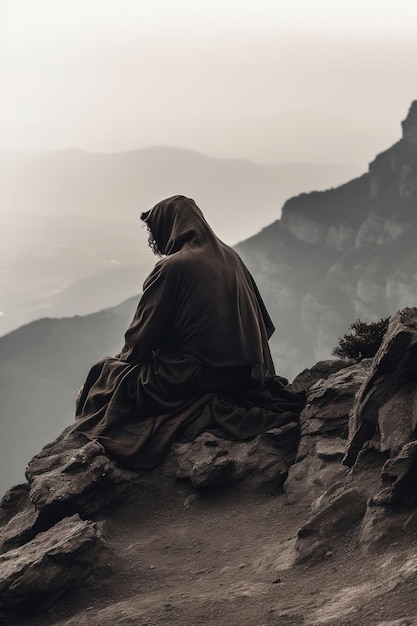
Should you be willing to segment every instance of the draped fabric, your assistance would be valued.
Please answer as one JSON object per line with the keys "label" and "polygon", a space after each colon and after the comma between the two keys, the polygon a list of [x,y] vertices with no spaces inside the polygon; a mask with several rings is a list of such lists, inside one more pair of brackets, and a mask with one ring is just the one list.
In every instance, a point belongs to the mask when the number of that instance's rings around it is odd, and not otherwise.
{"label": "draped fabric", "polygon": [[125,346],[115,358],[107,357],[92,367],[80,397],[74,429],[99,442],[126,467],[148,469],[161,463],[175,438],[180,435],[192,439],[205,430],[229,439],[245,439],[298,418],[304,400],[286,388],[281,378],[276,376],[268,343],[274,327],[254,281],[238,254],[216,237],[193,200],[180,196],[175,196],[159,203],[142,216],[150,231],[154,245],[163,256],[144,283],[142,295],[132,322],[125,335]]}

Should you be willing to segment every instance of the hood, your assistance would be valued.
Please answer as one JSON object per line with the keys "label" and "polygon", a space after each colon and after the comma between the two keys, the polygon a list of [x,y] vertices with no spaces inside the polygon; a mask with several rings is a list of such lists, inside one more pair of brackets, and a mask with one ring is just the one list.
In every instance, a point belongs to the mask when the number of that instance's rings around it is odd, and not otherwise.
{"label": "hood", "polygon": [[206,221],[201,211],[193,200],[181,195],[176,195],[163,200],[155,205],[152,209],[142,214],[141,218],[150,230],[161,255],[169,255],[180,250],[185,243],[193,242],[198,245],[212,241],[219,241]]}

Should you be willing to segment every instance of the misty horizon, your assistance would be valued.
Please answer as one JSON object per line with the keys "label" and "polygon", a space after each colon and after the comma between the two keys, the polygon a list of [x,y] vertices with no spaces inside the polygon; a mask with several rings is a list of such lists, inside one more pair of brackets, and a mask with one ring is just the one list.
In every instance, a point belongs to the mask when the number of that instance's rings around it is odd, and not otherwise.
{"label": "misty horizon", "polygon": [[417,8],[370,0],[333,3],[319,0],[313,5],[304,0],[282,7],[265,0],[194,5],[188,0],[157,0],[148,6],[129,0],[123,2],[88,0],[67,5],[49,0],[17,0],[0,4],[0,68],[3,90],[0,106],[0,150],[80,149],[96,153],[114,153],[165,145],[193,150],[216,158],[241,158],[268,165],[292,162],[345,163],[362,173],[375,155],[397,141],[400,123],[416,96],[413,81],[417,56]]}

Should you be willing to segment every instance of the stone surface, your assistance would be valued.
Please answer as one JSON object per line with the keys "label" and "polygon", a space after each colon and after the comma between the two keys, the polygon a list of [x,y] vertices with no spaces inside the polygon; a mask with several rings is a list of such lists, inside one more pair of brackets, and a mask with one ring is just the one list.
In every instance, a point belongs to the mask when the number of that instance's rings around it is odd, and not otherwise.
{"label": "stone surface", "polygon": [[363,382],[372,363],[371,359],[367,359],[346,367],[330,375],[327,380],[321,379],[310,388],[307,398],[307,403],[300,417],[301,431],[301,436],[319,434],[327,436],[334,435],[343,436],[346,440],[348,433],[348,426],[349,416],[356,393]]}
{"label": "stone surface", "polygon": [[329,497],[322,497],[315,507],[315,511],[305,524],[299,529],[296,549],[298,553],[297,562],[313,561],[315,562],[325,557],[327,553],[333,552],[335,540],[338,534],[351,528],[362,519],[366,509],[366,495],[355,487],[349,489],[340,489],[330,493]]}
{"label": "stone surface", "polygon": [[204,433],[190,443],[174,444],[178,464],[177,477],[182,479],[188,478],[194,487],[199,488],[221,483],[239,482],[246,487],[276,491],[281,487],[288,473],[288,468],[294,461],[298,443],[299,427],[297,423],[290,423],[280,428],[273,429],[256,437],[250,441],[240,442],[221,439],[209,433]]}
{"label": "stone surface", "polygon": [[387,332],[373,362],[372,367],[356,398],[349,425],[350,441],[344,463],[354,467],[363,448],[372,449],[388,458],[382,469],[380,483],[372,497],[373,504],[383,506],[394,504],[413,506],[417,503],[415,488],[417,477],[417,442],[415,438],[417,419],[417,308],[408,308],[397,312],[391,319]]}
{"label": "stone surface", "polygon": [[416,528],[416,520],[414,514],[406,507],[396,506],[398,507],[376,505],[371,502],[367,507],[365,515],[362,521],[359,539],[360,547],[365,550],[383,551],[399,541],[407,531],[414,535]]}
{"label": "stone surface", "polygon": [[417,615],[416,615],[412,617],[407,617],[389,621],[385,621],[379,622],[375,625],[378,626],[417,626]]}
{"label": "stone surface", "polygon": [[97,574],[100,570],[100,552],[104,554],[105,548],[100,538],[97,525],[92,522],[81,520],[77,514],[61,521],[45,532],[41,532],[31,541],[22,547],[14,549],[0,556],[0,614],[7,615],[7,611],[15,607],[21,612],[53,600],[60,594],[73,586],[83,583],[93,572]]}
{"label": "stone surface", "polygon": [[296,392],[307,392],[316,383],[321,380],[325,380],[329,378],[329,376],[356,363],[350,359],[340,359],[336,358],[320,361],[318,362],[310,368],[304,370],[297,376],[295,378],[291,384],[291,389]]}
{"label": "stone surface", "polygon": [[415,506],[417,502],[416,483],[417,485],[417,441],[413,441],[405,444],[398,455],[391,459],[387,460],[382,469],[381,476],[381,481],[378,490],[373,497],[373,503],[382,505],[393,504],[401,504],[409,506]]}
{"label": "stone surface", "polygon": [[[391,319],[387,333],[375,358],[361,364],[360,368],[354,365],[329,376],[327,381],[319,380],[309,391],[306,407],[301,416],[301,438],[296,462],[290,469],[285,487],[290,503],[312,495],[312,517],[300,530],[297,545],[300,560],[319,560],[332,548],[330,537],[339,524],[349,529],[362,520],[358,543],[366,549],[378,549],[393,541],[399,530],[414,527],[415,519],[410,513],[417,504],[417,442],[415,436],[417,416],[417,309],[408,308],[399,312]],[[347,465],[353,466],[351,471],[342,475],[340,471],[340,458],[344,448],[343,414],[346,428],[349,415],[349,442],[345,459]],[[352,516],[346,510],[344,498],[348,498],[348,507]]]}
{"label": "stone surface", "polygon": [[[306,406],[300,416],[300,440],[295,464],[291,466],[284,487],[289,502],[306,501],[310,503],[333,484],[343,479],[346,473],[341,462],[346,449],[349,419],[355,396],[365,379],[372,362],[369,358],[359,363],[349,364],[349,362],[337,361],[338,366],[344,363],[344,368],[337,367],[336,371],[327,376],[322,376],[308,389]],[[305,379],[309,378],[307,374],[303,373]],[[334,365],[330,362],[331,372]],[[320,365],[319,371],[324,366]]]}
{"label": "stone surface", "polygon": [[340,437],[336,437],[332,438],[319,439],[316,444],[316,451],[318,458],[325,460],[332,460],[341,461],[344,455],[346,448],[346,441]]}
{"label": "stone surface", "polygon": [[411,144],[417,144],[417,101],[414,101],[411,106],[406,119],[402,122],[403,134],[404,139]]}
{"label": "stone surface", "polygon": [[26,500],[21,502],[19,508],[11,518],[1,527],[0,542],[0,554],[26,543],[35,537],[37,533],[49,527],[52,522],[43,524],[39,510],[33,505],[27,496]]}
{"label": "stone surface", "polygon": [[42,452],[34,457],[29,464],[26,473],[30,488],[30,500],[38,509],[55,516],[67,515],[75,511],[90,514],[100,509],[118,496],[123,487],[129,485],[137,477],[137,473],[120,468],[106,456],[102,447],[95,442],[87,441],[85,437],[76,433],[69,435],[66,431],[54,442],[45,447]]}
{"label": "stone surface", "polygon": [[63,518],[77,513],[87,518],[131,490],[138,477],[137,473],[121,469],[116,464],[103,454],[103,449],[98,444],[86,441],[85,437],[78,435],[70,435],[65,431],[57,440],[45,446],[41,452],[32,459],[27,470],[28,484],[19,486],[6,493],[0,505],[0,552],[4,552],[30,541],[40,532],[45,531]]}
{"label": "stone surface", "polygon": [[371,369],[356,398],[349,426],[349,436],[350,442],[345,461],[350,467],[354,464],[358,454],[365,442],[372,440],[374,447],[378,450],[397,454],[404,444],[412,439],[417,417],[416,413],[417,397],[416,377],[417,367],[417,308],[407,308],[397,312],[391,319],[388,329],[372,365]]}

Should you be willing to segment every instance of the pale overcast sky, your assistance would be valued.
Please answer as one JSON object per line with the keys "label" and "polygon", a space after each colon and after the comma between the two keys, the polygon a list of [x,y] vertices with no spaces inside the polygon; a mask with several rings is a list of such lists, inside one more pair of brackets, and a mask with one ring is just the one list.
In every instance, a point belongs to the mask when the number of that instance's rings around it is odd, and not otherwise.
{"label": "pale overcast sky", "polygon": [[0,148],[80,148],[93,151],[117,151],[161,144],[189,147],[214,156],[242,157],[274,163],[296,160],[345,161],[357,165],[359,173],[378,151],[388,147],[401,136],[400,124],[417,92],[417,2],[413,0],[315,0],[212,0],[206,3],[192,0],[2,0],[0,16],[2,42],[1,51]]}

